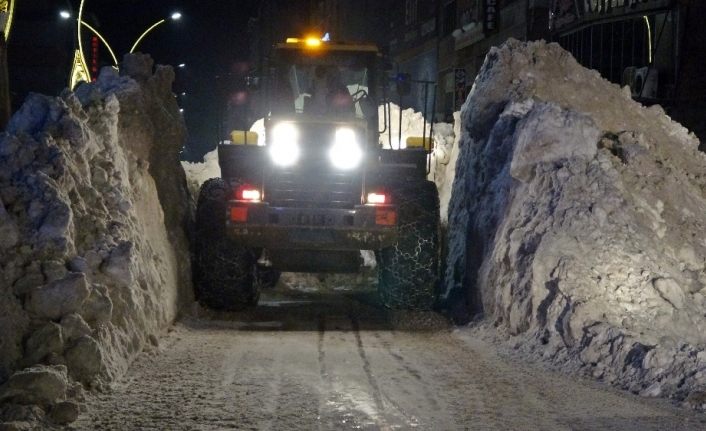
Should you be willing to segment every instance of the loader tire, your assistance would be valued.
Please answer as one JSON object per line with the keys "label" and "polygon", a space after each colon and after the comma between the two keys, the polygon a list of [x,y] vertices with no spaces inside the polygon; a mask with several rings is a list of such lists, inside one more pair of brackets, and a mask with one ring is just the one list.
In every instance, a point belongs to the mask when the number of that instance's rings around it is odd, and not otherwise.
{"label": "loader tire", "polygon": [[429,310],[434,306],[439,278],[440,242],[440,224],[438,192],[434,183],[429,181],[417,181],[400,184],[390,186],[393,202],[398,207],[398,239],[395,245],[382,249],[377,252],[379,282],[378,289],[382,303],[391,309]]}
{"label": "loader tire", "polygon": [[195,296],[202,305],[212,309],[234,311],[256,305],[259,298],[258,286],[254,281],[255,258],[252,251],[235,243],[226,236],[226,205],[228,188],[223,180],[219,178],[208,179],[202,186],[197,201],[195,228]]}

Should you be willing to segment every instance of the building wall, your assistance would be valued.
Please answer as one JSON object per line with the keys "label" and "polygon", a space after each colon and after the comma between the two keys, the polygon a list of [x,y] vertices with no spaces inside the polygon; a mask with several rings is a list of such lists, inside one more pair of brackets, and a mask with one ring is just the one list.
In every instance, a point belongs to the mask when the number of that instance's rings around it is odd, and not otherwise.
{"label": "building wall", "polygon": [[380,45],[387,45],[389,33],[388,29],[389,19],[388,12],[393,0],[358,0],[354,1],[332,0],[311,0],[311,10],[310,27],[322,34],[329,33],[332,39],[339,41],[374,42]]}
{"label": "building wall", "polygon": [[427,81],[423,83],[412,83],[410,94],[401,99],[393,99],[394,102],[406,108],[410,107],[419,112],[425,113],[430,120],[434,114],[435,102],[434,103],[435,91],[438,95],[438,90],[435,85],[427,83],[430,82],[436,82],[438,73],[437,70],[437,49],[435,41],[430,41],[433,43],[427,43],[424,49],[417,54],[410,58],[401,60],[397,62],[396,67],[399,72],[409,73],[412,79],[419,81]]}
{"label": "building wall", "polygon": [[[585,3],[567,3],[561,0],[555,0],[551,5],[553,17],[550,23],[552,30],[552,38],[573,54],[582,65],[599,71],[603,77],[617,84],[631,86],[634,98],[647,105],[659,103],[673,119],[680,122],[699,136],[702,142],[706,142],[706,80],[706,64],[701,55],[706,39],[706,2],[685,0],[677,2],[666,0],[642,0],[634,3],[622,2],[610,8],[605,3],[597,2],[587,7]],[[639,86],[638,74],[646,74],[654,80],[652,84]]]}
{"label": "building wall", "polygon": [[437,82],[439,53],[438,48],[438,36],[440,29],[438,14],[441,1],[433,0],[400,0],[393,3],[392,13],[388,12],[390,19],[390,29],[389,50],[395,73],[407,73],[414,81],[425,81],[412,84],[410,94],[400,99],[393,95],[393,101],[405,108],[410,108],[426,114],[428,119],[434,118],[435,104],[434,98],[439,92],[438,88],[433,83]]}
{"label": "building wall", "polygon": [[650,73],[657,73],[659,82],[658,94],[645,93],[640,97],[645,99],[671,98],[674,92],[676,73],[677,35],[679,31],[679,11],[667,0],[645,0],[632,7],[627,5],[617,6],[610,9],[596,10],[582,3],[567,5],[558,0],[552,6],[553,19],[549,22],[552,29],[552,39],[571,52],[582,65],[599,71],[604,78],[622,85],[629,85],[632,81],[630,69],[651,68]]}
{"label": "building wall", "polygon": [[[483,0],[458,0],[454,2],[447,2],[445,6],[455,3],[456,7],[453,31],[449,28],[444,29],[439,43],[439,71],[438,78],[441,90],[437,106],[437,118],[449,120],[454,111],[458,110],[465,99],[481,66],[490,48],[501,44],[509,38],[526,40],[528,32],[528,10],[532,11],[536,17],[542,15],[536,10],[544,8],[546,12],[546,4],[540,1],[514,0],[498,1],[499,14],[497,18],[497,30],[490,32],[484,30],[483,22],[485,17]],[[465,76],[465,86],[459,77],[459,73]],[[442,9],[442,15],[446,12]],[[441,18],[445,21],[451,20]]]}
{"label": "building wall", "polygon": [[[401,66],[424,74],[421,65],[431,64],[417,59],[419,55],[428,56],[428,45],[435,45],[438,91],[434,118],[449,120],[468,92],[490,48],[501,44],[509,38],[524,40],[544,39],[557,42],[572,53],[584,66],[598,70],[606,79],[622,84],[626,67],[639,68],[649,66],[658,73],[658,90],[656,98],[637,97],[646,104],[659,102],[672,117],[694,131],[706,145],[706,64],[701,55],[706,42],[706,0],[641,0],[637,2],[598,0],[588,4],[604,8],[586,20],[585,2],[572,0],[496,0],[499,12],[496,31],[484,31],[485,7],[490,0],[440,0],[436,2],[437,30],[431,40],[421,40],[408,36],[410,29],[400,24],[406,12],[406,1],[396,1],[392,10],[392,35],[389,48]],[[652,43],[652,64],[648,58],[649,43],[645,41],[645,18],[649,21]],[[464,72],[465,85],[458,82]]]}

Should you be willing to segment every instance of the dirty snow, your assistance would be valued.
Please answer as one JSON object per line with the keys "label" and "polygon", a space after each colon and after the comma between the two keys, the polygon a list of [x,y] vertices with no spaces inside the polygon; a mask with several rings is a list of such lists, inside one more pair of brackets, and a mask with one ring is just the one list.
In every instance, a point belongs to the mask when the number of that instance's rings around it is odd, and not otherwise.
{"label": "dirty snow", "polygon": [[175,319],[179,305],[191,296],[188,248],[185,230],[188,214],[185,176],[177,160],[186,132],[170,87],[175,75],[171,68],[158,66],[153,74],[153,62],[147,55],[126,56],[119,75],[111,68],[103,69],[96,83],[79,85],[75,93],[66,91],[59,98],[32,94],[0,137],[0,381],[0,400],[2,417],[21,427],[47,416],[56,423],[68,423],[79,413],[74,400],[81,400],[81,388],[99,388],[123,374],[145,345],[155,343],[163,330]]}
{"label": "dirty snow", "polygon": [[674,397],[694,407],[706,407],[706,289],[706,222],[706,156],[698,150],[698,140],[684,128],[667,117],[658,105],[647,109],[632,100],[628,91],[601,78],[597,72],[583,68],[558,45],[541,42],[523,43],[514,40],[490,51],[461,112],[462,132],[449,212],[449,255],[447,263],[445,298],[453,314],[482,312],[516,348],[570,370],[578,370],[646,396]]}

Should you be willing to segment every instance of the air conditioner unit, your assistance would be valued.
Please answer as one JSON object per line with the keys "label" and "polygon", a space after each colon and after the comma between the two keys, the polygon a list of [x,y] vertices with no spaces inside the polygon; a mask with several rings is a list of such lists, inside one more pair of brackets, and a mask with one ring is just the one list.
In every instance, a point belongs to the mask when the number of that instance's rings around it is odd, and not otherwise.
{"label": "air conditioner unit", "polygon": [[646,67],[636,68],[638,67],[631,66],[624,69],[622,77],[622,86],[629,85],[633,98],[657,98],[658,82],[658,72],[655,68]]}
{"label": "air conditioner unit", "polygon": [[632,90],[636,74],[637,67],[631,66],[625,68],[622,75],[621,86],[622,87],[629,86]]}

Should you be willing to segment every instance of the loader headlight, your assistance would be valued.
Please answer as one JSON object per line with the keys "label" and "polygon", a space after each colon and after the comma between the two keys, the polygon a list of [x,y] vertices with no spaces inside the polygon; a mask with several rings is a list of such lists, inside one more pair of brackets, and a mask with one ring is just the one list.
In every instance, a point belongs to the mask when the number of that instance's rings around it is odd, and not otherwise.
{"label": "loader headlight", "polygon": [[332,163],[337,169],[348,170],[356,168],[360,163],[363,156],[363,152],[357,139],[354,130],[350,128],[344,127],[336,130],[333,146],[330,148],[329,156]]}
{"label": "loader headlight", "polygon": [[285,167],[295,164],[298,160],[300,155],[299,141],[299,131],[292,123],[280,123],[275,125],[272,131],[273,135],[269,150],[272,161],[277,165]]}

